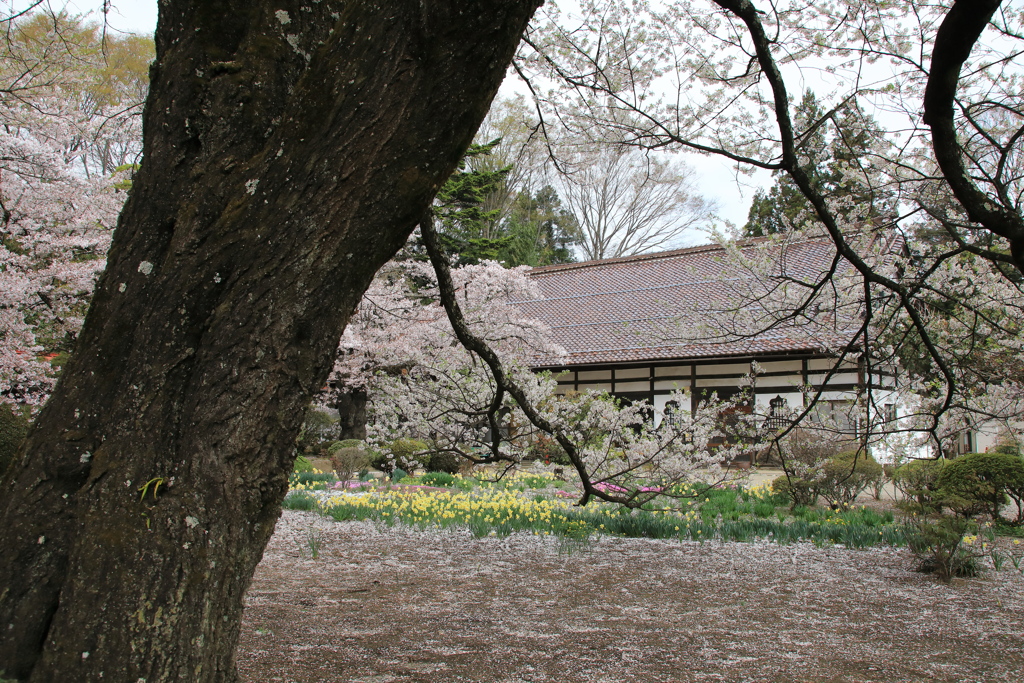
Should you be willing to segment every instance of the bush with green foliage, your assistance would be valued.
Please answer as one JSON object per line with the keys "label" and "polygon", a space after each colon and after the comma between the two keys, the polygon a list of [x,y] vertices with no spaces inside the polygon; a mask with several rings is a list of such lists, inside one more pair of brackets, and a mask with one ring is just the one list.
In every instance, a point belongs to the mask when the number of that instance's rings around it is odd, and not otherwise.
{"label": "bush with green foliage", "polygon": [[[791,507],[815,505],[820,497],[824,497],[831,506],[836,508],[851,505],[859,494],[873,486],[880,486],[884,479],[883,467],[869,454],[858,450],[846,450],[827,457],[818,456],[814,462],[803,468],[791,466],[789,475],[783,475],[772,481],[772,491],[789,500]],[[797,471],[805,472],[798,476]]]}
{"label": "bush with green foliage", "polygon": [[907,499],[913,501],[929,511],[935,511],[933,499],[937,492],[938,486],[938,479],[945,462],[944,460],[912,460],[895,468],[892,479],[894,487]]}
{"label": "bush with green foliage", "polygon": [[29,427],[29,420],[23,412],[5,403],[0,403],[0,478],[4,473],[8,466],[12,462],[17,451],[27,435]]}
{"label": "bush with green foliage", "polygon": [[943,581],[947,583],[953,578],[975,576],[978,572],[978,556],[965,543],[965,538],[977,530],[977,526],[971,519],[946,515],[917,517],[912,523],[906,538],[908,546],[921,561],[918,571],[934,573]]}
{"label": "bush with green foliage", "polygon": [[819,494],[823,496],[834,506],[851,505],[858,495],[876,482],[881,481],[884,477],[882,466],[869,454],[862,451],[851,450],[838,453],[826,461],[815,483]]}
{"label": "bush with green foliage", "polygon": [[307,411],[296,446],[300,453],[320,456],[331,442],[331,435],[337,431],[338,418],[325,411],[313,406]]}
{"label": "bush with green foliage", "polygon": [[399,482],[409,476],[405,470],[395,467],[391,473],[391,478],[392,482]]}
{"label": "bush with green foliage", "polygon": [[388,444],[382,453],[374,454],[371,457],[370,465],[390,476],[396,467],[412,469],[419,468],[427,468],[429,461],[430,453],[428,444],[417,439],[401,438],[395,440]]}
{"label": "bush with green foliage", "polygon": [[434,452],[429,455],[426,468],[430,472],[442,472],[454,475],[459,472],[463,465],[469,462],[469,461],[451,452]]}
{"label": "bush with green foliage", "polygon": [[[791,506],[816,504],[819,495],[825,495],[833,505],[837,502],[836,497],[847,495],[845,483],[849,478],[840,465],[833,465],[837,458],[848,452],[857,452],[857,444],[846,435],[817,423],[810,426],[794,428],[778,446],[785,476],[777,478],[773,483],[773,490],[790,498]],[[853,469],[853,462],[851,457],[847,472]]]}
{"label": "bush with green foliage", "polygon": [[995,521],[1001,519],[1000,510],[1010,497],[1017,506],[1017,522],[1024,521],[1022,506],[1024,495],[1024,458],[1008,453],[970,453],[947,462],[940,472],[937,481],[940,503],[959,515],[970,516],[986,513]]}
{"label": "bush with green foliage", "polygon": [[788,476],[784,474],[778,477],[771,482],[772,491],[788,499],[792,508],[799,506],[812,506],[817,503],[818,495],[818,490],[813,482],[796,476]]}
{"label": "bush with green foliage", "polygon": [[420,477],[420,482],[425,485],[429,486],[448,487],[453,485],[455,481],[455,477],[450,473],[437,471],[435,472],[428,472]]}
{"label": "bush with green foliage", "polygon": [[1021,451],[1020,446],[1016,438],[1008,433],[1002,433],[998,439],[992,451],[996,453],[1003,453],[1013,455],[1020,457],[1024,456]]}
{"label": "bush with green foliage", "polygon": [[541,434],[531,443],[526,455],[526,460],[540,460],[548,464],[555,464],[565,466],[571,465],[571,461],[565,451],[557,441],[552,437]]}
{"label": "bush with green foliage", "polygon": [[309,459],[299,454],[296,458],[293,468],[293,472],[300,473],[313,472],[313,467]]}

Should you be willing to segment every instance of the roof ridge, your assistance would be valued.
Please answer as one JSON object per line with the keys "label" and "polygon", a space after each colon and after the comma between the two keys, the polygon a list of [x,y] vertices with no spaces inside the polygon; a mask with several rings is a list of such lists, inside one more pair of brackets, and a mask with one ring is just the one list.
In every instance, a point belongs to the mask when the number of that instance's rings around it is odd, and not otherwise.
{"label": "roof ridge", "polygon": [[[532,267],[529,272],[529,276],[541,275],[553,272],[561,272],[582,269],[594,268],[625,263],[633,263],[663,259],[692,254],[714,251],[724,251],[729,247],[743,248],[780,239],[780,235],[772,235],[753,237],[735,240],[729,240],[726,244],[712,243],[687,247],[666,251],[645,253],[619,257],[578,262]],[[790,245],[797,244],[822,243],[833,244],[827,233],[818,235],[805,235],[800,238],[786,243]],[[856,231],[854,235],[859,235],[863,231]]]}
{"label": "roof ridge", "polygon": [[637,262],[667,258],[690,253],[699,253],[703,251],[721,251],[725,248],[720,244],[703,244],[666,251],[646,253],[605,259],[598,259],[586,261],[533,267],[530,271],[530,275],[597,267],[628,262]]}

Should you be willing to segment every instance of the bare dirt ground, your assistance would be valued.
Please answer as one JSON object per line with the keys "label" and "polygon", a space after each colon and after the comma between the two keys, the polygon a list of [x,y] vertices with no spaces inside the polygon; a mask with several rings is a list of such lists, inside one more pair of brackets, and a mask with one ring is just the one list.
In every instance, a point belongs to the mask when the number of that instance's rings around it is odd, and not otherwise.
{"label": "bare dirt ground", "polygon": [[[251,683],[345,681],[371,683],[472,681],[631,682],[701,681],[843,682],[894,681],[1021,681],[1024,670],[1024,577],[1011,567],[947,585],[914,570],[915,562],[905,549],[858,551],[800,545],[698,543],[602,537],[585,548],[566,548],[555,539],[521,535],[475,539],[467,532],[423,532],[359,522],[335,523],[310,513],[286,511],[257,571],[248,598],[237,662],[242,680]],[[319,559],[309,558],[308,529],[317,528],[323,543]]]}

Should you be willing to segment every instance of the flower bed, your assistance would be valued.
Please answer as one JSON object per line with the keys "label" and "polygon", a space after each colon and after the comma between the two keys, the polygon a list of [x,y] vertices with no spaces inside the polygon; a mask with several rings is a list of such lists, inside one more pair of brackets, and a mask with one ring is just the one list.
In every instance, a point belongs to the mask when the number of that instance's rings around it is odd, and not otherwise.
{"label": "flower bed", "polygon": [[[891,514],[881,514],[863,507],[844,510],[797,509],[793,513],[776,506],[769,487],[747,489],[732,487],[672,491],[674,495],[702,495],[688,500],[675,498],[663,502],[683,508],[676,510],[640,509],[631,510],[604,503],[578,507],[570,503],[579,493],[545,489],[543,495],[522,486],[523,478],[511,478],[503,486],[492,482],[464,490],[419,485],[411,482],[387,487],[342,483],[329,490],[312,491],[297,489],[286,499],[285,507],[318,511],[337,520],[370,520],[387,525],[402,524],[421,529],[463,527],[476,536],[509,534],[523,531],[540,535],[552,535],[580,539],[596,534],[669,539],[747,541],[766,539],[781,543],[811,541],[820,545],[834,544],[854,548],[888,545],[905,546],[907,528],[895,522]],[[647,505],[654,508],[660,498]]]}

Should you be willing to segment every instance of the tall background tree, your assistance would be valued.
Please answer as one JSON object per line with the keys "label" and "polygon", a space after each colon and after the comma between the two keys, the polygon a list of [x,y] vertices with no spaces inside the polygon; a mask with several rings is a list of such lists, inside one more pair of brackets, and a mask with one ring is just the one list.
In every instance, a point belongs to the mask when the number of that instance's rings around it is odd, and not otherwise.
{"label": "tall background tree", "polygon": [[[472,174],[495,179],[479,197],[480,209],[488,218],[477,229],[478,234],[494,241],[489,257],[512,267],[523,265],[538,266],[575,261],[574,247],[580,238],[577,219],[563,204],[562,195],[553,186],[549,149],[533,115],[527,107],[522,96],[496,100],[477,134],[478,144],[487,145],[487,153],[468,156],[465,163]],[[443,245],[449,237],[442,213],[439,225],[439,238]]]}
{"label": "tall background tree", "polygon": [[80,336],[55,390],[2,483],[0,597],[0,663],[9,678],[40,680],[226,681],[234,678],[233,654],[246,587],[280,510],[304,409],[326,379],[341,332],[375,272],[400,247],[468,146],[537,1],[368,4],[326,1],[316,4],[171,0],[161,4],[150,90],[144,113],[143,157]]}
{"label": "tall background tree", "polygon": [[[457,265],[474,265],[486,260],[498,261],[509,267],[524,265],[537,266],[574,261],[573,247],[579,240],[579,228],[574,215],[564,208],[556,190],[548,184],[534,190],[535,173],[526,171],[520,166],[530,162],[526,154],[517,154],[513,160],[509,152],[512,144],[497,138],[491,141],[472,145],[457,170],[439,190],[434,210],[438,225],[438,239],[443,250],[452,257]],[[417,258],[426,259],[421,241],[417,237],[409,253]]]}
{"label": "tall background tree", "polygon": [[509,239],[500,259],[509,265],[543,265],[566,262],[577,256],[586,259],[611,258],[668,248],[679,244],[691,230],[708,228],[714,223],[716,206],[699,194],[692,169],[683,162],[663,155],[641,153],[625,145],[570,134],[546,124],[520,97],[496,103],[480,133],[500,141],[489,156],[476,156],[469,164],[477,170],[494,170],[504,164],[510,170],[502,184],[489,191],[483,205],[493,211],[493,229]]}
{"label": "tall background tree", "polygon": [[680,162],[655,157],[625,146],[606,144],[594,150],[567,150],[560,184],[564,188],[566,204],[579,223],[579,249],[586,260],[622,257],[677,246],[686,233],[697,228],[709,228],[712,224],[715,206],[700,195],[693,185],[692,171]]}
{"label": "tall background tree", "polygon": [[582,235],[577,217],[565,207],[556,189],[549,183],[532,193],[523,190],[517,194],[505,219],[508,242],[500,260],[511,265],[540,266],[572,262],[576,260],[574,248],[580,243]]}
{"label": "tall background tree", "polygon": [[500,252],[508,246],[508,238],[497,224],[499,209],[485,207],[487,196],[499,191],[513,167],[509,166],[493,168],[479,167],[473,168],[468,166],[476,159],[489,156],[500,140],[495,140],[482,144],[475,144],[470,147],[455,173],[446,181],[439,191],[434,212],[439,223],[441,244],[445,252],[461,264],[476,264],[484,260],[498,260]]}
{"label": "tall background tree", "polygon": [[[862,213],[863,227],[869,227],[868,223],[893,214],[895,210],[893,192],[886,188],[868,184],[865,171],[872,167],[872,158],[886,142],[884,133],[874,119],[863,112],[854,100],[844,101],[830,111],[823,111],[812,91],[806,90],[794,113],[794,125],[800,134],[796,142],[800,164],[816,191],[832,203],[846,221],[856,212]],[[785,232],[818,222],[813,206],[788,174],[775,170],[776,181],[767,192],[759,189],[752,200],[747,222],[742,229],[743,236],[754,237]]]}

